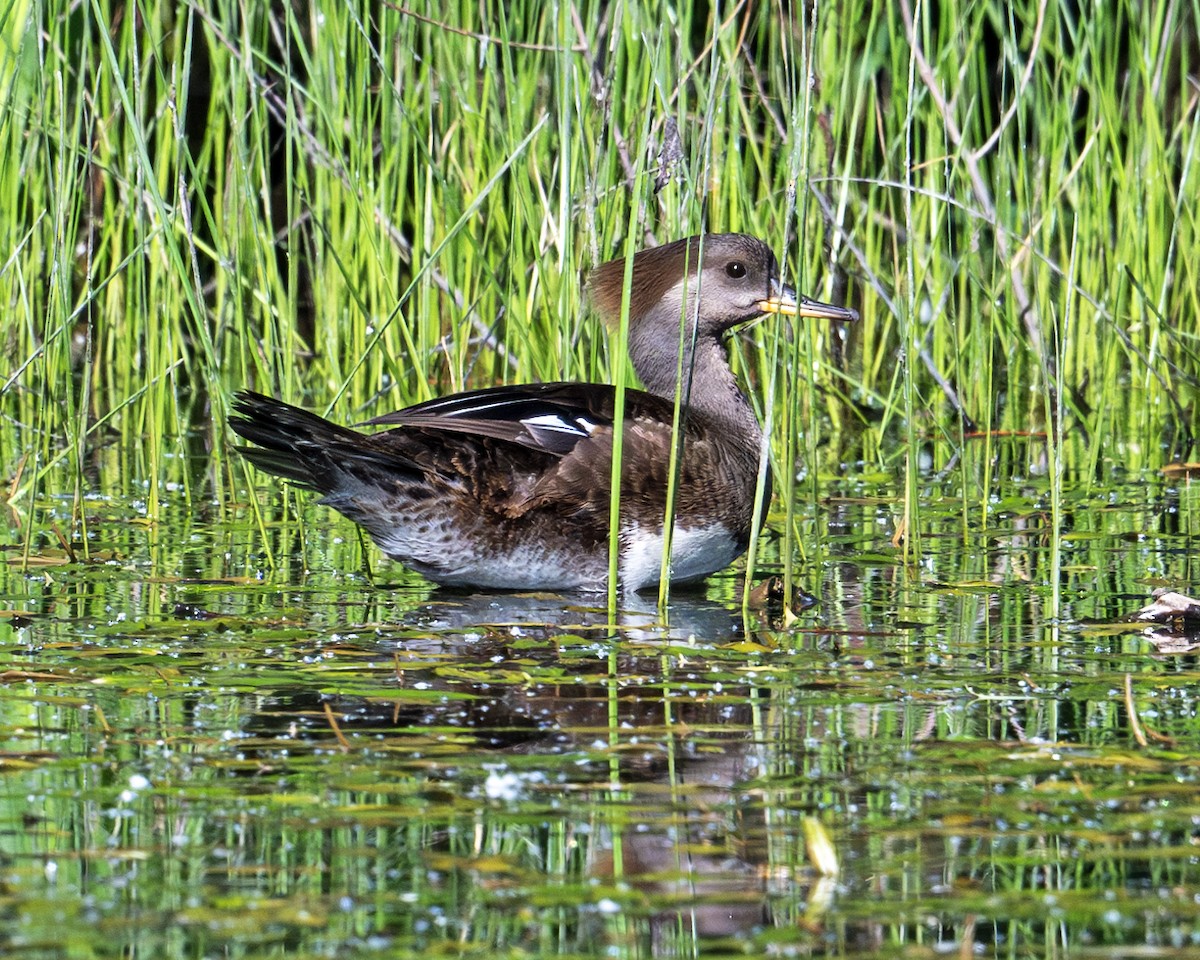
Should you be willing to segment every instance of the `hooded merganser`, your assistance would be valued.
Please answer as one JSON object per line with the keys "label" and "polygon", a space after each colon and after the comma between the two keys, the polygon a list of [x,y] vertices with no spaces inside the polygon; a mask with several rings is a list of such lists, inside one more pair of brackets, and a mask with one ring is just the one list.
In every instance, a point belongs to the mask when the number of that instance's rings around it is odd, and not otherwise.
{"label": "hooded merganser", "polygon": [[[258,447],[238,448],[256,467],[323,493],[323,502],[365,527],[384,553],[440,585],[505,589],[606,589],[615,390],[610,384],[557,382],[480,389],[425,402],[367,422],[392,429],[365,435],[255,392],[239,393],[230,427]],[[674,507],[670,578],[673,583],[697,581],[725,567],[746,550],[752,526],[762,430],[730,367],[722,338],[735,326],[769,313],[852,321],[858,313],[798,296],[779,280],[776,259],[764,242],[746,235],[711,234],[644,250],[633,257],[629,312],[628,354],[646,390],[626,389],[621,477],[620,580],[624,590],[638,590],[659,583],[677,371],[684,370],[681,461]],[[623,257],[598,266],[587,281],[593,306],[610,326],[620,319],[625,269]]]}

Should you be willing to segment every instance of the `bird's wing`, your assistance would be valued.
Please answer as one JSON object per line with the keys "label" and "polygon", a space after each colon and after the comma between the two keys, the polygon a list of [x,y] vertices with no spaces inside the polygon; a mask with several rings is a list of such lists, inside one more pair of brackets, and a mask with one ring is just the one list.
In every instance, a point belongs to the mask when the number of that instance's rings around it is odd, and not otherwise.
{"label": "bird's wing", "polygon": [[[471,435],[504,441],[559,457],[569,456],[580,442],[603,432],[611,433],[613,425],[614,389],[608,385],[584,383],[547,383],[481,389],[423,403],[367,421],[366,425],[418,428],[424,431]],[[640,409],[665,405],[669,415],[670,405],[639,391],[629,390],[627,394],[627,407]]]}
{"label": "bird's wing", "polygon": [[[609,520],[614,431],[608,426],[577,442],[573,449],[540,475],[534,485],[511,499],[507,506],[509,513],[514,516],[543,508],[587,526],[591,525],[605,534]],[[623,441],[622,501],[627,510],[639,502],[643,508],[665,501],[670,450],[670,421],[630,417],[626,422]]]}
{"label": "bird's wing", "polygon": [[[372,436],[371,441],[385,451],[395,445],[439,474],[457,476],[470,485],[488,486],[471,494],[513,517],[544,508],[585,527],[593,526],[606,536],[610,503],[615,391],[610,385],[565,382],[488,388],[437,399],[367,421],[369,425],[401,428]],[[622,486],[622,501],[664,502],[671,448],[672,402],[637,389],[626,390]],[[690,460],[711,458],[712,451],[691,422],[687,422]],[[426,458],[416,453],[419,436],[421,447],[429,452]],[[476,461],[487,460],[486,468]]]}

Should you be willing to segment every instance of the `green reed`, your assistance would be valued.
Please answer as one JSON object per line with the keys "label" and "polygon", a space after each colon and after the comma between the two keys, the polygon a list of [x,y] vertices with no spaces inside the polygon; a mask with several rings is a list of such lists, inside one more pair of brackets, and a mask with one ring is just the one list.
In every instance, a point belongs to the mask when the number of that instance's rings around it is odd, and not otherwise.
{"label": "green reed", "polygon": [[[589,265],[633,247],[707,230],[743,230],[767,237],[803,293],[845,297],[864,314],[837,352],[838,331],[762,325],[733,347],[759,410],[771,412],[784,568],[823,538],[804,507],[817,488],[794,479],[843,473],[847,464],[892,472],[911,557],[920,555],[922,476],[977,457],[990,464],[992,431],[1048,433],[1064,473],[1091,476],[1194,456],[1200,353],[1196,267],[1196,11],[1188,6],[1115,3],[1078,22],[1051,4],[819,5],[812,11],[761,4],[703,10],[676,4],[486,7],[458,2],[412,8],[327,1],[308,8],[160,2],[73,5],[53,0],[0,13],[0,332],[9,364],[0,383],[0,461],[26,550],[51,542],[53,528],[82,541],[89,493],[143,491],[151,518],[169,497],[240,502],[234,491],[261,482],[228,454],[224,420],[231,392],[248,385],[352,420],[464,386],[554,378],[612,380],[619,352],[586,313],[580,277]],[[961,473],[964,534],[990,517],[990,470]],[[653,188],[668,118],[682,134],[674,179]],[[113,442],[128,450],[119,477],[88,471],[96,447]],[[67,520],[46,505],[65,492],[74,502]]]}

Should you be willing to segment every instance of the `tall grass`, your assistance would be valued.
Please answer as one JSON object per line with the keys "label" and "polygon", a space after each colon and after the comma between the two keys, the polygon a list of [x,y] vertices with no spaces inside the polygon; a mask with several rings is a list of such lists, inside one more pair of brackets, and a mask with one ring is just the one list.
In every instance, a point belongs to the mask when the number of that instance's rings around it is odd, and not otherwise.
{"label": "tall grass", "polygon": [[[23,543],[36,549],[64,519],[48,498],[70,492],[76,537],[88,494],[144,492],[148,515],[168,496],[229,504],[249,475],[228,450],[224,416],[231,392],[248,385],[352,419],[470,385],[558,378],[612,380],[621,361],[582,304],[581,271],[626,249],[705,230],[746,231],[768,238],[803,291],[858,306],[864,320],[850,331],[765,325],[737,343],[735,362],[771,423],[786,557],[797,556],[813,532],[803,521],[818,478],[861,467],[894,471],[912,547],[920,533],[920,476],[982,455],[972,433],[1047,432],[1058,476],[1102,477],[1110,468],[1149,469],[1194,453],[1200,356],[1197,318],[1197,7],[1114,2],[1079,14],[1049,2],[771,5],[457,3],[264,5],[45,1],[0,10],[0,337],[7,363],[0,385],[0,465]],[[963,469],[964,528],[988,518],[990,492]],[[657,193],[654,178],[668,119],[678,124],[684,150]]]}

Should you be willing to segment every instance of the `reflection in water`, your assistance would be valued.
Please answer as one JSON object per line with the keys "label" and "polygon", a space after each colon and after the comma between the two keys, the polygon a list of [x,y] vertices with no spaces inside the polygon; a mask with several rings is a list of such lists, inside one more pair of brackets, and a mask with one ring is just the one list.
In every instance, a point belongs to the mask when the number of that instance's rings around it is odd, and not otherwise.
{"label": "reflection in water", "polygon": [[[636,594],[624,596],[615,626],[605,607],[593,605],[595,599],[586,595],[471,593],[435,590],[428,601],[403,614],[397,626],[425,631],[431,641],[450,642],[465,635],[474,638],[484,631],[492,635],[546,639],[568,634],[603,642],[611,638],[635,642],[685,642],[700,637],[707,646],[732,642],[743,633],[742,621],[727,605],[678,591],[664,617],[653,597]],[[411,647],[414,638],[406,634],[402,642]]]}
{"label": "reflection in water", "polygon": [[[551,833],[574,830],[586,853],[586,876],[608,888],[626,890],[642,907],[653,955],[671,955],[682,931],[697,938],[743,937],[773,925],[775,902],[803,903],[814,876],[804,868],[797,832],[799,811],[773,814],[788,829],[781,861],[763,800],[767,771],[780,769],[777,740],[769,730],[779,717],[770,687],[713,681],[710,674],[729,677],[730,660],[708,660],[715,647],[697,644],[697,635],[737,644],[745,636],[740,618],[721,605],[689,598],[672,603],[669,625],[660,624],[654,608],[623,612],[615,634],[605,611],[563,606],[561,597],[439,596],[404,616],[398,639],[382,638],[399,657],[398,683],[411,683],[405,672],[413,654],[489,663],[491,668],[474,681],[457,674],[421,674],[422,703],[391,701],[385,688],[368,697],[278,691],[270,708],[249,719],[245,728],[261,744],[283,735],[295,755],[298,717],[305,717],[313,738],[328,739],[323,709],[329,705],[341,735],[355,742],[375,736],[393,753],[404,753],[407,738],[412,761],[425,762],[431,736],[452,735],[460,749],[472,751],[486,773],[482,791],[495,805],[521,807],[545,792],[545,781],[522,775],[530,768],[518,757],[572,757],[572,788],[595,810],[591,830],[581,835],[570,812]],[[556,673],[558,682],[496,682],[519,662],[535,674]],[[430,634],[416,645],[406,633],[415,626]],[[260,756],[272,764],[279,748],[267,745]]]}

